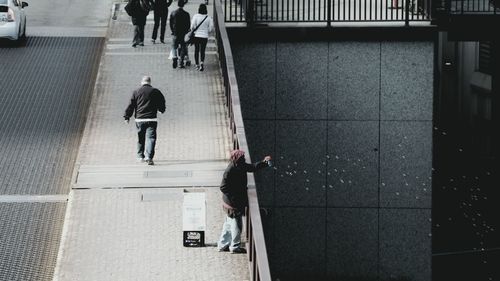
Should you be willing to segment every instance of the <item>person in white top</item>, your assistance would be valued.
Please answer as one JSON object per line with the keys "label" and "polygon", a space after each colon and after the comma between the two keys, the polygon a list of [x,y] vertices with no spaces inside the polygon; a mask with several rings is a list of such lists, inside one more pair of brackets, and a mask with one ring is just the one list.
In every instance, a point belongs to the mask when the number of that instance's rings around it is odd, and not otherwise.
{"label": "person in white top", "polygon": [[204,68],[205,50],[207,45],[209,34],[214,28],[212,17],[208,16],[207,7],[205,4],[200,4],[198,11],[198,13],[193,16],[191,23],[191,30],[195,30],[194,33],[195,57],[196,69],[203,72]]}

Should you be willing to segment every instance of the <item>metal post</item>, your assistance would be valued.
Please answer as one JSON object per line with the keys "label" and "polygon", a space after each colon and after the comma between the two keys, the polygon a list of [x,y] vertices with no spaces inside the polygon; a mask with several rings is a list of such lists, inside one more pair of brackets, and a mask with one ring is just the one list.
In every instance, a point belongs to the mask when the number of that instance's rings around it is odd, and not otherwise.
{"label": "metal post", "polygon": [[405,0],[405,26],[408,27],[409,27],[409,12],[410,8],[409,10],[410,2],[412,0]]}
{"label": "metal post", "polygon": [[332,1],[334,0],[326,0],[328,1],[327,4],[327,27],[331,27],[332,13]]}
{"label": "metal post", "polygon": [[[500,88],[500,36],[496,35],[492,42],[492,46],[491,50],[492,58],[492,79],[491,108],[492,128],[497,128],[500,124],[500,112],[499,114],[500,106],[499,102]],[[493,139],[492,141],[493,145],[493,150],[494,158],[497,163],[500,155],[500,151],[498,134],[492,133]]]}
{"label": "metal post", "polygon": [[246,0],[246,13],[245,13],[247,25],[252,25],[254,22],[254,12],[255,14],[254,8],[255,0]]}

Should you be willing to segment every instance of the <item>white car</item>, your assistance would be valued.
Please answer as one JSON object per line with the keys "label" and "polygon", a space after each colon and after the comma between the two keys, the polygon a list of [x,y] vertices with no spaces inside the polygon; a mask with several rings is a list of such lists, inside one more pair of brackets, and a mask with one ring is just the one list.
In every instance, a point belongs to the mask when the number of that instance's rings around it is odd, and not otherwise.
{"label": "white car", "polygon": [[20,40],[26,38],[26,17],[24,9],[29,4],[20,0],[0,0],[0,38],[6,38],[12,40]]}

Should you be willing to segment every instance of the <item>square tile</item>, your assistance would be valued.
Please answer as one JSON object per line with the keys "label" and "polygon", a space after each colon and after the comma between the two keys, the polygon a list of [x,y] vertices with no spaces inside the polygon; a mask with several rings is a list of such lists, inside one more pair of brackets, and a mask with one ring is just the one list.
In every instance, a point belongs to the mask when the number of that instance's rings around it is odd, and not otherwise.
{"label": "square tile", "polygon": [[277,50],[277,95],[276,100],[277,118],[282,119],[325,119],[327,110],[327,63],[328,43],[309,42],[307,43],[297,42],[294,43],[278,43]]}
{"label": "square tile", "polygon": [[271,259],[274,247],[273,248],[274,242],[274,218],[273,220],[275,209],[271,206],[261,205],[259,201],[259,204],[262,223],[262,227],[263,227],[268,257],[268,259]]}
{"label": "square tile", "polygon": [[277,121],[276,126],[277,138],[275,164],[277,168],[276,173],[276,194],[275,198],[277,206],[307,206],[322,207],[326,206],[326,121]]}
{"label": "square tile", "polygon": [[361,208],[347,209],[349,208],[329,208],[327,214],[327,273],[329,278],[333,280],[377,280],[378,276],[378,209],[374,208],[365,209]]}
{"label": "square tile", "polygon": [[275,231],[274,235],[275,243],[275,248],[273,276],[282,280],[318,280],[317,278],[325,275],[325,222],[326,216],[324,208],[277,208],[275,212]]}
{"label": "square tile", "polygon": [[431,209],[380,209],[380,280],[403,280],[426,281],[431,280],[431,264],[432,258],[431,233]]}
{"label": "square tile", "polygon": [[415,122],[397,121],[386,121],[381,123],[380,149],[380,205],[383,207],[408,207],[431,208],[432,190],[432,121]]}
{"label": "square tile", "polygon": [[330,121],[328,125],[328,170],[327,174],[328,206],[353,207],[378,207],[378,169],[379,125],[377,121]]}
{"label": "square tile", "polygon": [[382,56],[381,65],[381,116],[382,120],[432,120],[433,104],[434,42],[382,42],[381,49]]}
{"label": "square tile", "polygon": [[379,116],[380,65],[380,42],[332,42],[329,48],[329,68],[328,107],[328,120],[377,120]]}
{"label": "square tile", "polygon": [[235,69],[238,85],[243,117],[246,119],[250,118],[275,119],[275,94],[276,72],[276,43],[247,43],[243,44],[231,44],[235,66]]}
{"label": "square tile", "polygon": [[[247,141],[249,148],[252,162],[260,161],[267,155],[271,155],[271,157],[275,158],[275,121],[269,121],[245,120],[245,129]],[[257,189],[259,201],[259,204],[266,205],[274,205],[275,181],[275,175],[276,171],[272,168],[265,168],[254,173]]]}

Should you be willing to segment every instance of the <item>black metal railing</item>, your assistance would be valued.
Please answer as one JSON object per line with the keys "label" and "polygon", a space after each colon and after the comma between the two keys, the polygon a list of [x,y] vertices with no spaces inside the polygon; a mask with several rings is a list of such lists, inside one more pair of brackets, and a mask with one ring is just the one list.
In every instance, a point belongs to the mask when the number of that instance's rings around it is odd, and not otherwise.
{"label": "black metal railing", "polygon": [[[222,72],[224,87],[230,122],[231,135],[234,149],[241,149],[247,152],[247,159],[251,161],[247,144],[242,115],[233,59],[228,36],[225,26],[223,10],[222,6],[219,0],[214,0],[214,23],[216,31],[216,38],[218,55]],[[271,277],[260,212],[254,176],[249,173],[248,184],[248,189],[249,207],[246,214],[246,227],[248,256],[251,281],[271,281]]]}
{"label": "black metal railing", "polygon": [[264,23],[279,22],[324,22],[329,25],[335,22],[394,22],[429,21],[431,18],[431,0],[222,0],[226,22]]}
{"label": "black metal railing", "polygon": [[436,9],[449,15],[479,15],[483,14],[488,15],[500,15],[500,0],[442,0],[440,1],[436,1]]}

